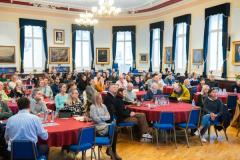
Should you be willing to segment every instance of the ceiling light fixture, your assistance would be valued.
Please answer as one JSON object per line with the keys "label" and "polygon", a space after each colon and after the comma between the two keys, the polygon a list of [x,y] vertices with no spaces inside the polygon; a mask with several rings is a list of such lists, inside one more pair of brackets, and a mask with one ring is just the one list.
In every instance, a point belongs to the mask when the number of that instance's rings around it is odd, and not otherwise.
{"label": "ceiling light fixture", "polygon": [[114,16],[119,14],[121,12],[121,8],[114,7],[113,4],[114,4],[114,0],[99,0],[99,7],[92,7],[92,12],[95,14],[102,16],[109,16],[114,15]]}
{"label": "ceiling light fixture", "polygon": [[75,22],[80,25],[88,26],[92,26],[98,23],[98,20],[94,18],[94,15],[92,13],[87,12],[79,14],[79,18],[74,20],[76,21]]}

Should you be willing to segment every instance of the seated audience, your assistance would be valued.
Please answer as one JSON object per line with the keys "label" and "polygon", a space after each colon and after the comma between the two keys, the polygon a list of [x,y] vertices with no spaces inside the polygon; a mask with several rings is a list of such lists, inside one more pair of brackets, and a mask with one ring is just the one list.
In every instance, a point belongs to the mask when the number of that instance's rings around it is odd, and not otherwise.
{"label": "seated audience", "polygon": [[200,81],[200,82],[197,86],[197,92],[201,92],[202,90],[202,88],[205,84],[205,79],[203,77]]}
{"label": "seated audience", "polygon": [[77,86],[79,90],[80,93],[84,93],[83,92],[86,88],[86,87],[88,84],[87,78],[85,74],[80,74],[78,79],[77,80]]}
{"label": "seated audience", "polygon": [[203,104],[205,99],[208,97],[208,93],[209,89],[210,89],[208,85],[203,85],[202,90],[199,96],[198,97],[197,106],[199,106],[203,108]]}
{"label": "seated audience", "polygon": [[41,92],[38,88],[34,88],[36,89],[33,89],[32,94],[32,96],[30,100],[30,112],[34,114],[36,114],[43,113],[47,111],[46,103],[43,101],[43,97]]}
{"label": "seated audience", "polygon": [[137,123],[137,125],[140,130],[140,136],[144,138],[151,138],[153,137],[149,134],[151,131],[151,130],[148,126],[148,125],[145,114],[141,113],[136,113],[129,110],[128,110],[124,104],[123,97],[123,91],[125,91],[121,88],[119,88],[117,92],[116,101],[116,105],[115,105],[117,121],[118,123],[121,122],[133,122]]}
{"label": "seated audience", "polygon": [[150,90],[148,90],[148,91],[144,97],[145,102],[146,101],[149,101],[154,99],[154,96],[159,95],[163,94],[162,93],[162,92],[163,91],[159,90],[158,85],[157,83],[153,83],[151,86]]}
{"label": "seated audience", "polygon": [[51,88],[48,83],[48,78],[43,78],[45,79],[41,79],[39,83],[39,88],[40,90],[43,94],[44,98],[51,98],[49,99],[53,98],[53,93]]}
{"label": "seated audience", "polygon": [[191,77],[190,81],[191,86],[197,86],[199,83],[199,79],[198,81],[197,74],[194,72],[193,71],[192,78]]}
{"label": "seated audience", "polygon": [[12,116],[12,112],[8,106],[7,103],[2,100],[2,96],[0,92],[0,120],[4,120],[7,119]]}
{"label": "seated audience", "polygon": [[165,83],[165,84],[169,85],[173,85],[175,83],[175,79],[171,72],[170,72],[166,78],[164,79]]}
{"label": "seated audience", "polygon": [[172,92],[171,97],[176,97],[178,101],[182,101],[189,102],[190,100],[190,93],[188,89],[183,85],[176,83],[175,83],[173,87],[173,94]]}
{"label": "seated audience", "polygon": [[139,76],[137,76],[134,78],[133,85],[139,89],[140,90],[144,90],[144,85],[143,81],[141,81]]}
{"label": "seated audience", "polygon": [[[116,115],[116,107],[115,109],[116,103],[116,97],[115,97],[117,93],[118,87],[117,85],[113,84],[112,83],[109,87],[109,90],[105,98],[104,99],[104,104],[105,104],[110,115],[110,119],[105,122],[110,123],[114,120],[114,116]],[[115,130],[114,135],[112,147],[112,150],[113,154],[117,160],[121,160],[121,157],[118,156],[116,148],[117,138],[117,134],[118,136],[117,130]],[[112,155],[108,152],[107,153],[108,155]]]}
{"label": "seated audience", "polygon": [[117,72],[113,72],[109,79],[109,81],[113,82],[111,83],[116,83],[118,80]]}
{"label": "seated audience", "polygon": [[33,77],[35,76],[30,73],[26,82],[26,84],[32,85],[36,86],[34,85],[37,85],[37,78]]}
{"label": "seated audience", "polygon": [[24,96],[25,96],[25,94],[22,87],[22,83],[21,82],[17,82],[15,88],[12,90],[11,91],[9,96],[12,98],[20,98]]}
{"label": "seated audience", "polygon": [[105,89],[104,78],[103,77],[99,77],[95,83],[95,88],[98,92],[102,92],[106,90]]}
{"label": "seated audience", "polygon": [[240,79],[239,79],[237,80],[236,81],[236,85],[235,83],[232,87],[232,92],[233,92],[237,91],[235,92],[240,93]]}
{"label": "seated audience", "polygon": [[11,143],[15,140],[28,140],[34,142],[37,146],[39,155],[48,155],[48,147],[45,145],[41,145],[37,143],[38,141],[38,137],[39,137],[44,140],[48,140],[48,135],[47,131],[43,128],[42,123],[38,117],[34,115],[29,113],[30,102],[27,97],[23,97],[19,99],[18,99],[17,103],[19,110],[19,112],[15,115],[9,118],[6,125],[5,138],[8,144],[8,150],[10,153],[11,149]]}
{"label": "seated audience", "polygon": [[159,78],[158,73],[157,75],[156,73],[152,75],[152,79],[150,79],[146,82],[148,89],[150,89],[153,83],[159,84]]}
{"label": "seated audience", "polygon": [[82,115],[83,113],[83,107],[82,107],[83,105],[79,98],[79,93],[77,89],[72,89],[70,93],[69,94],[68,98],[64,107],[64,109],[69,110],[71,111],[73,115]]}
{"label": "seated audience", "polygon": [[[208,142],[207,141],[203,136],[209,127],[212,122],[220,121],[221,118],[220,118],[223,114],[223,107],[224,107],[222,102],[217,96],[217,91],[214,89],[210,89],[208,93],[208,96],[205,100],[203,106],[204,106],[204,110],[205,114],[202,118],[201,126],[199,127],[200,133],[202,137],[202,141],[204,142]],[[198,133],[196,132],[195,132],[196,134]]]}
{"label": "seated audience", "polygon": [[6,78],[6,74],[2,73],[4,74],[1,74],[0,78],[0,82],[3,82],[4,83],[8,81],[7,76]]}
{"label": "seated audience", "polygon": [[216,81],[215,80],[215,76],[214,75],[210,75],[209,77],[209,81],[207,82],[207,86],[208,84],[210,88],[218,88],[219,86],[218,82]]}
{"label": "seated audience", "polygon": [[66,84],[61,83],[60,86],[60,93],[59,93],[55,96],[55,100],[56,110],[58,113],[60,109],[61,110],[63,107],[64,109],[64,106],[67,100],[68,96],[67,92],[66,94],[67,89]]}
{"label": "seated audience", "polygon": [[0,82],[0,93],[2,101],[8,101],[9,99],[9,98],[5,92],[4,90],[4,86],[3,82]]}
{"label": "seated audience", "polygon": [[11,80],[8,85],[9,85],[10,90],[13,90],[15,87],[18,80],[18,76],[17,75],[13,75],[11,79]]}
{"label": "seated audience", "polygon": [[59,86],[60,82],[60,78],[57,76],[54,81],[54,84],[51,85],[51,87],[53,94],[54,98],[60,91]]}
{"label": "seated audience", "polygon": [[116,86],[117,84],[119,88],[121,88],[126,89],[127,87],[127,82],[124,77],[124,75],[120,75],[119,78],[120,79],[116,82]]}
{"label": "seated audience", "polygon": [[187,88],[191,88],[192,87],[190,83],[190,81],[187,77],[187,79],[185,79],[183,85]]}
{"label": "seated audience", "polygon": [[128,83],[126,92],[124,92],[124,101],[128,103],[132,104],[136,102],[136,97],[137,99],[136,94],[134,91],[133,93],[133,84],[132,83]]}

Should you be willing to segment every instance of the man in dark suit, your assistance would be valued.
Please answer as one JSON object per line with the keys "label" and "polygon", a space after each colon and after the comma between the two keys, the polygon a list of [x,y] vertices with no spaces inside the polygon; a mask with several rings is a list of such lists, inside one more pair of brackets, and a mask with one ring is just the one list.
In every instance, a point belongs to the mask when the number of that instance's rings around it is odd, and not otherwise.
{"label": "man in dark suit", "polygon": [[[110,123],[113,121],[116,114],[115,103],[116,105],[116,99],[115,97],[118,89],[117,85],[113,84],[112,83],[109,87],[109,90],[105,98],[104,99],[104,103],[106,106],[110,115],[110,120],[107,122]],[[119,157],[116,151],[117,135],[117,130],[115,130],[112,146],[112,150],[111,150],[108,148],[106,152],[109,156],[111,156],[112,159],[121,160],[121,157]]]}

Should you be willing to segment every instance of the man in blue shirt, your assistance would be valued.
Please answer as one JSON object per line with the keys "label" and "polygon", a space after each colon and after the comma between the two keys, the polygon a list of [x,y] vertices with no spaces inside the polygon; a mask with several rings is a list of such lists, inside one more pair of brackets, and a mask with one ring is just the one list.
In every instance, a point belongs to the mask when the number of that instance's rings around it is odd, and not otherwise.
{"label": "man in blue shirt", "polygon": [[[6,125],[5,138],[8,144],[8,151],[11,151],[11,142],[15,140],[29,140],[37,144],[38,138],[39,137],[44,140],[48,140],[48,134],[46,130],[44,129],[40,120],[39,117],[36,116],[32,114],[30,114],[29,110],[30,106],[30,102],[28,98],[24,97],[22,97],[17,101],[18,109],[19,107],[19,112],[15,115],[9,118]],[[39,149],[39,155],[45,154],[46,156],[48,153],[48,146],[38,145],[37,146]]]}

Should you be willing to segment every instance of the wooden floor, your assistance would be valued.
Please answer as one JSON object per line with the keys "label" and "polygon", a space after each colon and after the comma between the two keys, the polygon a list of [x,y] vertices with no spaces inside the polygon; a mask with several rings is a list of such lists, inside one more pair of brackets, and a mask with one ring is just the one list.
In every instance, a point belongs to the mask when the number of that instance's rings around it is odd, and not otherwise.
{"label": "wooden floor", "polygon": [[[146,143],[134,141],[130,140],[128,135],[121,134],[118,140],[117,149],[119,154],[123,160],[204,160],[208,159],[209,160],[213,159],[220,160],[240,160],[240,137],[236,137],[236,128],[229,128],[228,131],[229,141],[225,140],[223,132],[219,132],[221,133],[219,140],[215,140],[215,136],[213,133],[211,136],[211,142],[205,143],[201,147],[199,140],[195,137],[190,138],[191,147],[187,148],[184,137],[177,137],[178,145],[177,143],[178,148],[176,149],[173,142],[160,142],[159,146],[156,146],[156,143]],[[62,153],[60,148],[51,148],[50,157],[49,155],[50,160],[55,160],[74,159],[71,153],[70,154]],[[110,158],[106,156],[104,150],[101,159],[109,160]],[[87,153],[88,157],[87,159],[90,159],[90,153]],[[80,159],[80,153],[75,159]]]}

